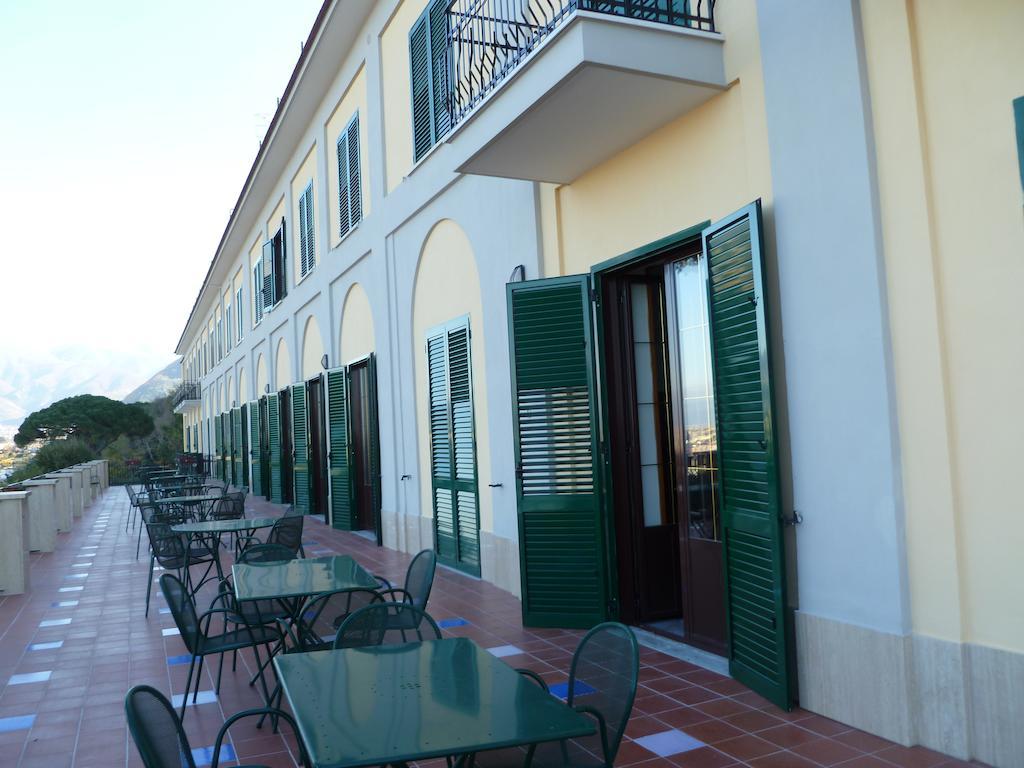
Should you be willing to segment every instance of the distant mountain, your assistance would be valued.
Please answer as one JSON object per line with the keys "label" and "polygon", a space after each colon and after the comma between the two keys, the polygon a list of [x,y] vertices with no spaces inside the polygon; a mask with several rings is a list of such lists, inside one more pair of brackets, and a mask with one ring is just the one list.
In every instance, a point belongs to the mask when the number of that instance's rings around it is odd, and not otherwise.
{"label": "distant mountain", "polygon": [[28,414],[61,399],[78,394],[95,394],[121,400],[143,382],[159,361],[151,350],[97,350],[78,345],[69,345],[49,350],[29,349],[16,349],[6,344],[0,344],[0,427],[18,427]]}
{"label": "distant mountain", "polygon": [[148,380],[123,398],[124,403],[145,402],[150,402],[170,394],[182,381],[182,370],[181,359],[179,358],[154,375]]}

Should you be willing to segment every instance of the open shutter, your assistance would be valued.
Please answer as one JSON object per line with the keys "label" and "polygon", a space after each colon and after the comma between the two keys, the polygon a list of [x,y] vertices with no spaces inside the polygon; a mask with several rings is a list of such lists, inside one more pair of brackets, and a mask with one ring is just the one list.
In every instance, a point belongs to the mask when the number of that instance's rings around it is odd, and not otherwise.
{"label": "open shutter", "polygon": [[329,449],[328,455],[331,509],[331,523],[334,528],[342,530],[353,530],[355,521],[354,508],[354,494],[350,444],[350,419],[348,370],[344,368],[338,368],[327,371],[327,410]]}
{"label": "open shutter", "polygon": [[261,317],[262,315],[262,309],[274,306],[274,243],[272,238],[263,244],[262,249],[261,263],[263,284],[262,296]]}
{"label": "open shutter", "polygon": [[248,404],[249,428],[249,442],[250,450],[249,454],[251,470],[251,491],[254,496],[263,496],[265,492],[263,486],[261,468],[261,455],[262,447],[260,431],[259,414],[260,409],[258,401],[253,401]]}
{"label": "open shutter", "polygon": [[277,393],[267,394],[267,410],[270,480],[270,499],[272,503],[283,504],[282,483],[282,455],[279,416],[279,397]]}
{"label": "open shutter", "polygon": [[248,404],[243,404],[239,410],[239,424],[238,429],[240,436],[240,476],[237,485],[241,486],[250,487],[249,470],[249,459],[248,436],[249,423],[248,420]]}
{"label": "open shutter", "polygon": [[307,236],[305,223],[306,219],[306,209],[307,203],[305,191],[299,197],[298,206],[299,208],[298,213],[300,248],[299,259],[300,257],[300,272],[301,276],[305,276],[308,271],[307,244]]}
{"label": "open shutter", "polygon": [[595,385],[594,350],[588,276],[569,276],[507,285],[512,379],[513,411],[524,625],[587,628],[605,619],[608,605],[603,513],[601,503],[597,413],[599,409]]}
{"label": "open shutter", "polygon": [[434,141],[439,141],[451,129],[451,118],[448,100],[449,67],[448,60],[448,7],[450,3],[443,0],[432,0],[429,10],[430,55],[432,80],[431,84],[433,109]]}
{"label": "open shutter", "polygon": [[382,505],[379,424],[376,359],[375,354],[371,353],[367,364],[368,382],[367,392],[368,404],[367,410],[369,422],[367,426],[369,437],[369,454],[368,458],[370,479],[372,487],[373,518],[375,522],[375,531],[378,545],[382,545],[382,532],[381,511]]}
{"label": "open shutter", "polygon": [[214,474],[219,479],[223,479],[223,472],[221,446],[222,442],[221,429],[221,421],[218,415],[214,420],[213,429],[214,457],[215,467]]}
{"label": "open shutter", "polygon": [[359,118],[357,113],[347,129],[349,188],[350,210],[350,219],[352,227],[362,219],[361,183],[359,128]]}
{"label": "open shutter", "polygon": [[233,453],[233,485],[240,486],[247,484],[243,467],[243,459],[244,455],[243,446],[243,433],[242,408],[233,408],[231,416],[232,421],[233,439],[232,447]]}
{"label": "open shutter", "polygon": [[220,416],[222,432],[223,478],[225,483],[231,483],[233,472],[232,437],[230,415],[230,411],[225,411]]}
{"label": "open shutter", "polygon": [[350,215],[349,186],[348,131],[343,131],[338,139],[337,148],[338,189],[339,199],[339,236],[344,237],[352,226]]}
{"label": "open shutter", "polygon": [[434,515],[435,546],[439,559],[452,566],[476,575],[480,573],[479,544],[479,514],[473,413],[469,327],[464,319],[429,332],[427,340],[431,453],[432,499]]}
{"label": "open shutter", "polygon": [[758,202],[707,228],[703,234],[703,250],[708,268],[708,286],[717,412],[723,551],[725,565],[730,674],[785,709],[793,705],[788,659],[789,628],[787,619],[784,556],[768,334],[766,317],[761,238],[761,210]]}
{"label": "open shutter", "polygon": [[410,32],[410,61],[412,108],[414,155],[414,161],[418,161],[433,146],[434,140],[432,105],[428,18],[425,13],[413,26]]}
{"label": "open shutter", "polygon": [[309,514],[310,486],[308,428],[305,384],[296,384],[291,386],[291,405],[293,452],[293,502],[295,510],[304,514]]}

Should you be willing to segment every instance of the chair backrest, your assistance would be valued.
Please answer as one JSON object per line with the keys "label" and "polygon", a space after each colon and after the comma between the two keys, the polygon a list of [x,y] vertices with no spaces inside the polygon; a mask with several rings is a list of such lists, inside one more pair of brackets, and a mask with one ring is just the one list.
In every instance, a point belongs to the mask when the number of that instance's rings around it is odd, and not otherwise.
{"label": "chair backrest", "polygon": [[[591,629],[581,641],[574,654],[569,680],[568,704],[592,707],[601,713],[607,729],[609,755],[605,755],[606,764],[613,765],[634,702],[639,672],[639,650],[635,635],[627,626],[616,622],[606,622]],[[596,753],[601,755],[600,735],[578,740]]]}
{"label": "chair backrest", "polygon": [[431,590],[436,568],[436,553],[432,550],[423,550],[414,557],[408,568],[405,583],[405,590],[410,596],[415,607],[425,611]]}
{"label": "chair backrest", "polygon": [[147,685],[137,685],[129,690],[125,698],[126,718],[130,732],[146,768],[196,768],[189,743],[171,704],[161,692]]}
{"label": "chair backrest", "polygon": [[194,654],[198,648],[199,634],[199,627],[198,618],[193,600],[182,582],[174,574],[164,573],[160,579],[160,587],[179,631],[181,638],[189,652]]}
{"label": "chair backrest", "polygon": [[325,593],[312,598],[305,606],[303,612],[303,631],[299,641],[301,650],[306,651],[323,649],[332,647],[340,627],[349,616],[367,605],[384,602],[376,591],[369,589],[354,589]]}
{"label": "chair backrest", "polygon": [[432,617],[424,611],[408,603],[396,602],[382,602],[371,604],[354,612],[341,623],[334,641],[334,648],[350,648],[402,643],[441,638],[441,631]]}
{"label": "chair backrest", "polygon": [[240,553],[237,562],[243,564],[251,564],[290,561],[296,559],[296,553],[281,544],[271,543],[255,544],[248,546]]}
{"label": "chair backrest", "polygon": [[239,498],[237,494],[227,494],[222,498],[215,502],[211,514],[211,519],[241,519],[244,515],[244,500]]}
{"label": "chair backrest", "polygon": [[[182,535],[173,532],[169,523],[159,519],[152,519],[145,523],[153,555],[158,563],[164,567],[176,568],[181,567],[185,552],[185,545]],[[152,518],[158,518],[160,514],[154,514]]]}
{"label": "chair backrest", "polygon": [[300,550],[304,523],[304,516],[298,515],[286,515],[275,522],[267,538],[267,544],[279,544],[286,547],[297,555]]}

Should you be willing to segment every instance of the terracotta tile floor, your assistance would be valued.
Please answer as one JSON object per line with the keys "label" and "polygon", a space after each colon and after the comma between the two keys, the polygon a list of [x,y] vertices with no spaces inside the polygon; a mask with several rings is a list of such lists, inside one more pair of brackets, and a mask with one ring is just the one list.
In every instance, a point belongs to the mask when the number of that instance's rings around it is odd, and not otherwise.
{"label": "terracotta tile floor", "polygon": [[[55,553],[32,555],[31,594],[0,598],[0,766],[100,768],[141,765],[124,723],[123,697],[130,686],[145,682],[167,693],[183,692],[189,659],[156,585],[149,619],[143,616],[148,557],[135,558],[137,530],[124,531],[129,502],[123,488],[112,488],[77,520],[72,533],[60,535]],[[657,651],[642,649],[641,685],[616,765],[715,767],[748,765],[760,768],[835,765],[854,767],[912,766],[920,768],[969,765],[921,748],[905,748],[803,710],[784,712],[732,680]],[[428,608],[447,634],[470,637],[514,665],[532,668],[553,685],[565,682],[570,659],[581,632],[523,629],[518,600],[493,586],[440,568]],[[246,684],[253,666],[251,657],[243,653],[236,673],[226,664],[220,697],[212,696],[216,670],[206,665],[200,690],[208,692],[209,702],[188,709],[184,725],[201,765],[210,762],[203,749],[212,746],[218,727],[229,714],[261,704],[257,691]],[[401,583],[409,556],[376,546],[358,535],[336,532],[310,517],[304,538],[307,555],[348,553],[372,571]],[[293,766],[289,741],[245,721],[233,728],[230,745],[240,759],[276,766]],[[247,502],[250,515],[281,510],[258,499]]]}

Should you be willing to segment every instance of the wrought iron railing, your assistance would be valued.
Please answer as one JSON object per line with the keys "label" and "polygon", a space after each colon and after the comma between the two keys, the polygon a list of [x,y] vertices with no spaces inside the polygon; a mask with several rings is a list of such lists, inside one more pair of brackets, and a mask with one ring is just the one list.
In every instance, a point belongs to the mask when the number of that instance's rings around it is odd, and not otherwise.
{"label": "wrought iron railing", "polygon": [[200,383],[190,381],[188,382],[182,382],[174,391],[172,397],[172,407],[176,408],[182,402],[186,400],[197,400],[201,399],[201,392]]}
{"label": "wrought iron railing", "polygon": [[457,124],[531,52],[576,11],[589,11],[711,32],[716,32],[713,13],[715,0],[453,0],[448,10],[448,62],[451,86],[449,96],[452,125]]}

